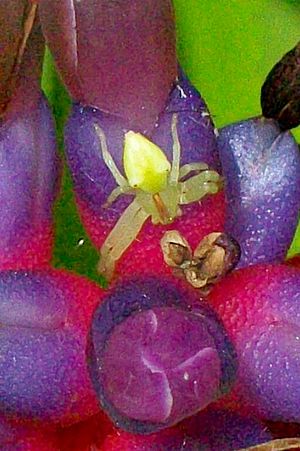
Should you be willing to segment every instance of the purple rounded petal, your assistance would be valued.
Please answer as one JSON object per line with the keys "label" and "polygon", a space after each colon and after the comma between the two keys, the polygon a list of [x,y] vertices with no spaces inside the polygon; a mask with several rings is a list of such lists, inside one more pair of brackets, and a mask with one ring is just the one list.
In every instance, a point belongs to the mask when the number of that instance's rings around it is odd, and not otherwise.
{"label": "purple rounded petal", "polygon": [[52,226],[52,209],[58,186],[59,164],[56,149],[54,122],[47,102],[40,91],[32,93],[36,100],[24,104],[26,91],[19,90],[10,104],[4,121],[0,124],[0,153],[1,157],[0,172],[0,209],[1,213],[0,230],[1,237],[0,252],[0,266],[5,267],[18,262],[33,244],[32,259],[39,260],[38,256],[43,254],[43,246],[50,247],[43,240],[50,233]]}
{"label": "purple rounded petal", "polygon": [[[182,416],[188,415],[207,405],[214,396],[219,387],[219,382],[221,373],[220,362],[213,339],[209,335],[206,329],[193,314],[179,312],[172,308],[158,307],[131,316],[115,327],[107,340],[102,362],[103,370],[103,388],[109,401],[126,416],[140,421],[150,421],[156,423],[173,422]],[[189,345],[186,345],[187,333],[189,337]]]}
{"label": "purple rounded petal", "polygon": [[169,90],[176,75],[175,30],[172,5],[170,0],[132,0],[128,2],[112,2],[108,0],[87,0],[80,2],[69,0],[40,0],[40,15],[44,33],[48,44],[61,71],[72,97],[86,105],[91,105],[129,121],[131,128],[138,125],[144,131],[149,130],[165,104]]}
{"label": "purple rounded petal", "polygon": [[[81,278],[70,275],[64,272],[53,271],[37,272],[8,271],[0,273],[0,319],[1,323],[0,340],[1,353],[0,370],[0,388],[1,412],[7,415],[46,421],[76,421],[94,413],[97,409],[93,390],[87,372],[85,361],[85,353],[87,329],[94,307],[100,296],[99,289]],[[86,304],[81,306],[83,298]]]}
{"label": "purple rounded petal", "polygon": [[279,261],[283,260],[291,243],[298,223],[300,207],[300,157],[298,145],[289,132],[281,133],[279,127],[275,121],[261,118],[256,118],[230,125],[222,129],[218,140],[220,157],[223,173],[226,179],[225,192],[227,198],[225,231],[231,235],[239,242],[242,252],[239,268],[250,264]]}
{"label": "purple rounded petal", "polygon": [[[116,186],[116,181],[103,161],[99,139],[93,125],[98,124],[105,133],[108,147],[120,172],[124,174],[123,169],[123,147],[124,135],[130,128],[130,123],[122,121],[117,117],[92,108],[75,104],[65,130],[65,145],[68,163],[70,167],[78,199],[87,204],[92,211],[98,215],[100,220],[113,224],[130,202],[130,196],[121,196],[108,208],[102,208],[109,195]],[[204,162],[215,168],[219,168],[219,162],[214,127],[204,102],[200,95],[183,74],[170,92],[167,105],[160,115],[157,123],[153,122],[151,131],[147,136],[161,147],[171,162],[172,160],[172,147],[171,120],[174,113],[178,114],[178,133],[181,146],[181,165],[194,162]]]}
{"label": "purple rounded petal", "polygon": [[102,405],[117,425],[131,432],[148,433],[167,427],[200,410],[229,389],[234,378],[236,364],[233,349],[228,341],[221,325],[209,307],[198,300],[196,294],[169,281],[155,278],[141,278],[128,281],[115,287],[96,311],[93,320],[88,347],[88,363],[93,383]]}

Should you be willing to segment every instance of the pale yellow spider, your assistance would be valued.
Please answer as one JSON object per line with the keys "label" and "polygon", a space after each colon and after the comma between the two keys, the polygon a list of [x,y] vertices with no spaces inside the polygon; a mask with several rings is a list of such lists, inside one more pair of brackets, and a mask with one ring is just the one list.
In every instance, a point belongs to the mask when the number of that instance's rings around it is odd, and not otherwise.
{"label": "pale yellow spider", "polygon": [[205,163],[191,163],[180,166],[181,150],[177,130],[177,115],[173,114],[171,127],[173,142],[173,152],[172,165],[168,161],[166,156],[160,148],[141,134],[130,131],[125,134],[123,158],[124,171],[127,178],[122,175],[116,165],[108,149],[104,131],[95,123],[95,129],[99,138],[103,159],[113,176],[118,186],[110,194],[105,205],[107,207],[116,200],[118,196],[125,194],[134,194],[134,199],[125,210],[107,237],[101,248],[101,258],[97,270],[109,280],[113,277],[115,265],[124,252],[136,238],[146,220],[150,217],[154,224],[169,224],[177,217],[181,215],[180,205],[188,204],[198,201],[207,194],[214,194],[218,192],[221,186],[221,178],[217,172],[209,169]]}

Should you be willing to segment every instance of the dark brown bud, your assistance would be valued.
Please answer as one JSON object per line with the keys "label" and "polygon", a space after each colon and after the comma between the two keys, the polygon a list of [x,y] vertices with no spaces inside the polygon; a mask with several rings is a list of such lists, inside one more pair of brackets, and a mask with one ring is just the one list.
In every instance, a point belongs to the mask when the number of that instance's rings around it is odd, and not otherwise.
{"label": "dark brown bud", "polygon": [[273,118],[278,122],[282,130],[287,130],[296,127],[300,124],[300,41],[295,47],[282,57],[282,58],[273,68],[267,77],[262,87],[261,94],[261,104],[263,115],[267,118]]}

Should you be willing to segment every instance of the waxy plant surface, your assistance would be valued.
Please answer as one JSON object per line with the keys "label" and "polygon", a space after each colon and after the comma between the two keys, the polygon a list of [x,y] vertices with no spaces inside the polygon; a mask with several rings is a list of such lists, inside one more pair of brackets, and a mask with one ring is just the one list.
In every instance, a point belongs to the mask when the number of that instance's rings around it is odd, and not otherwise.
{"label": "waxy plant surface", "polygon": [[[289,129],[298,125],[299,43],[279,62],[267,78],[260,97],[263,114],[216,130],[206,103],[179,66],[176,55],[175,24],[172,0],[133,0],[129,2],[53,0],[4,0],[0,6],[0,205],[0,448],[7,451],[129,451],[236,450],[290,434],[282,422],[299,423],[300,371],[300,286],[299,257],[284,262],[299,220],[300,200],[300,149]],[[99,253],[98,271],[113,281],[107,290],[81,276],[51,267],[53,237],[53,206],[60,188],[60,162],[57,156],[54,119],[40,86],[45,42],[73,103],[63,132],[66,160],[71,172],[76,203],[85,229]],[[181,243],[171,242],[166,254],[162,239],[171,230]],[[220,231],[205,244],[203,253],[196,247],[205,236]],[[58,100],[54,99],[54,111],[60,115]],[[205,285],[190,284],[192,279]]]}
{"label": "waxy plant surface", "polygon": [[260,117],[240,122],[221,129],[218,141],[219,154],[222,165],[223,172],[226,177],[225,189],[226,201],[226,210],[225,231],[232,235],[240,244],[242,253],[238,267],[256,263],[283,261],[292,241],[299,218],[300,204],[300,156],[298,146],[290,132],[281,132],[277,122]]}
{"label": "waxy plant surface", "polygon": [[56,150],[54,123],[46,100],[41,92],[34,105],[25,106],[21,113],[14,114],[0,126],[0,148],[1,156],[0,179],[0,201],[2,218],[0,225],[1,241],[0,268],[5,269],[33,268],[50,263],[52,251],[53,231],[52,208],[55,196],[58,189],[58,175],[59,165]]}
{"label": "waxy plant surface", "polygon": [[209,301],[221,317],[237,351],[239,364],[236,386],[228,401],[270,420],[277,421],[299,422],[299,396],[300,364],[299,359],[300,319],[299,301],[300,291],[300,270],[287,265],[258,265],[236,271],[221,282],[214,290],[209,297]]}
{"label": "waxy plant surface", "polygon": [[66,423],[78,420],[97,411],[97,402],[89,379],[85,362],[86,337],[92,313],[101,295],[101,289],[83,278],[61,271],[50,270],[30,272],[22,271],[3,271],[0,275],[0,312],[2,327],[0,336],[2,353],[0,368],[1,380],[0,396],[4,412],[9,415],[49,422],[58,421]]}
{"label": "waxy plant surface", "polygon": [[128,280],[112,289],[111,293],[95,312],[89,339],[88,354],[89,368],[94,386],[103,406],[118,425],[130,431],[143,433],[152,432],[176,423],[187,416],[188,412],[196,412],[230,388],[235,375],[236,364],[234,351],[213,311],[207,305],[199,303],[194,292],[167,279],[141,277]]}

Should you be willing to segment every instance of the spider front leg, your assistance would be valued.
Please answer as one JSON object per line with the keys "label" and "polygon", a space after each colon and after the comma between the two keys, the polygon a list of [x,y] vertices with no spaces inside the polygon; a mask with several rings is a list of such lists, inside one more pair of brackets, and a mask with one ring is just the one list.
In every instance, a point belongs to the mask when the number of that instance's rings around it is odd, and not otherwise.
{"label": "spider front leg", "polygon": [[110,205],[122,194],[128,194],[135,190],[129,185],[127,180],[121,173],[116,165],[110,152],[109,152],[104,132],[98,124],[94,125],[95,130],[100,142],[100,146],[103,160],[113,176],[118,186],[112,191],[108,197],[106,203],[105,201],[104,207],[108,207]]}
{"label": "spider front leg", "polygon": [[112,192],[111,192],[103,206],[105,208],[109,207],[120,195],[125,194],[134,194],[135,192],[135,190],[128,184],[126,185],[116,187]]}
{"label": "spider front leg", "polygon": [[177,114],[173,114],[172,117],[171,126],[171,130],[173,142],[173,146],[172,161],[171,170],[169,176],[169,180],[168,180],[170,185],[177,185],[179,179],[180,173],[181,146],[178,135],[177,127],[178,117],[177,119]]}
{"label": "spider front leg", "polygon": [[202,171],[208,170],[208,165],[204,163],[189,163],[184,165],[180,167],[181,151],[181,147],[178,135],[177,126],[178,120],[176,112],[172,117],[171,125],[171,129],[173,142],[172,165],[169,177],[169,185],[177,185],[179,180],[184,177],[188,175],[190,172],[197,171],[197,172]]}
{"label": "spider front leg", "polygon": [[126,209],[106,239],[100,250],[101,257],[98,266],[98,272],[105,276],[108,281],[112,279],[114,272],[116,263],[126,250],[136,238],[146,220],[150,215],[144,209],[136,199],[126,208]]}
{"label": "spider front leg", "polygon": [[185,177],[192,172],[198,172],[207,171],[209,168],[207,164],[203,163],[189,163],[184,165],[180,168],[179,175],[179,179],[181,179]]}
{"label": "spider front leg", "polygon": [[219,174],[215,171],[211,170],[206,170],[190,178],[185,181],[180,183],[180,199],[179,203],[182,205],[187,204],[198,201],[206,195],[209,194],[215,194],[221,189],[222,185],[222,179]]}
{"label": "spider front leg", "polygon": [[[195,162],[186,164],[180,167],[181,151],[181,147],[178,135],[177,126],[177,114],[172,115],[171,129],[173,142],[173,150],[171,171],[169,175],[168,184],[169,188],[164,193],[168,198],[166,204],[172,213],[168,216],[173,219],[180,215],[180,209],[178,204],[188,204],[192,202],[197,201],[207,194],[214,194],[219,191],[220,185],[220,178],[217,172],[209,170],[208,164]],[[181,179],[196,171],[197,174],[189,178],[184,182],[180,182]],[[178,195],[174,190],[175,186],[177,189]]]}

